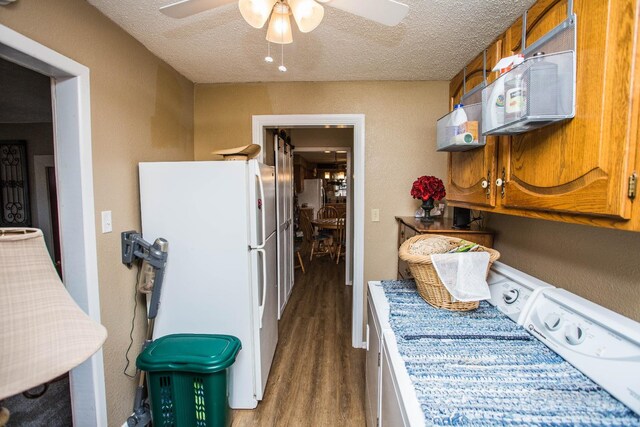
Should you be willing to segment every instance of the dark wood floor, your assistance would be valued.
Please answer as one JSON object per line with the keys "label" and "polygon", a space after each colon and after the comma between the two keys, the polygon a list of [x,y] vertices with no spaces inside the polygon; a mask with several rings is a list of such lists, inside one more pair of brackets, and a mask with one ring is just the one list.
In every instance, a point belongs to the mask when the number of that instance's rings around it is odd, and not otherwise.
{"label": "dark wood floor", "polygon": [[337,266],[327,256],[309,261],[305,259],[306,274],[297,268],[294,289],[279,326],[279,339],[264,398],[255,410],[234,410],[232,426],[365,426],[365,408],[364,375],[365,351],[351,347],[352,287],[344,285],[344,261]]}

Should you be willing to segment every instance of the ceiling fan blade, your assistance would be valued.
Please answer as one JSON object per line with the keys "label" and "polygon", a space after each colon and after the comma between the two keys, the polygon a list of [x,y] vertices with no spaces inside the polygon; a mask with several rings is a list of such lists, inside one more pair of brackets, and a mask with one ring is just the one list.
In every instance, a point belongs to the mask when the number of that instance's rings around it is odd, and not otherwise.
{"label": "ceiling fan blade", "polygon": [[409,7],[405,4],[392,0],[329,0],[326,5],[357,15],[369,20],[374,21],[389,26],[394,26],[400,23],[408,13]]}
{"label": "ceiling fan blade", "polygon": [[194,15],[235,1],[236,0],[181,0],[174,3],[163,6],[159,9],[162,13],[170,17],[179,19]]}

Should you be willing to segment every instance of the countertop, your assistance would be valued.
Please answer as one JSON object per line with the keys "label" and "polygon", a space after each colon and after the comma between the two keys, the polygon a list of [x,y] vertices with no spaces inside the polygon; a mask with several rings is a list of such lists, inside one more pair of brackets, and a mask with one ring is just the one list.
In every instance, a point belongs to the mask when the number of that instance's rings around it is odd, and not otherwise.
{"label": "countertop", "polygon": [[421,233],[436,233],[440,231],[446,231],[448,235],[453,235],[457,233],[463,234],[482,234],[493,233],[493,231],[485,228],[486,229],[481,228],[477,223],[473,223],[470,225],[470,229],[453,229],[453,218],[447,217],[435,219],[433,223],[424,223],[418,218],[407,216],[395,216],[396,221],[400,221]]}

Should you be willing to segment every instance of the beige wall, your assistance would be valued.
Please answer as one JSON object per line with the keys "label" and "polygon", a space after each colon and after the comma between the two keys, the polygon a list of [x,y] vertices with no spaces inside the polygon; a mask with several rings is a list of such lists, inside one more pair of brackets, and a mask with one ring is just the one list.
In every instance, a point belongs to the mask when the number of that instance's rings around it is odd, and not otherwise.
{"label": "beige wall", "polygon": [[296,147],[353,147],[353,128],[294,128],[290,130],[291,143]]}
{"label": "beige wall", "polygon": [[[448,82],[324,82],[318,83],[213,84],[195,86],[195,159],[208,159],[212,149],[251,143],[251,115],[272,114],[320,114],[361,113],[365,115],[365,280],[394,278],[396,273],[397,251],[396,246],[397,232],[394,215],[412,215],[419,204],[408,195],[412,182],[420,175],[428,174],[445,178],[447,161],[445,154],[435,152],[435,121],[448,110]],[[374,223],[370,221],[371,208],[380,208],[380,222]]]}
{"label": "beige wall", "polygon": [[[154,56],[140,44],[83,0],[34,1],[24,0],[0,9],[0,23],[29,37],[90,68],[93,165],[101,308],[102,321],[110,333],[104,349],[109,426],[120,426],[130,414],[135,384],[121,373],[125,364],[124,353],[128,346],[133,304],[135,270],[128,270],[120,261],[120,232],[129,229],[140,229],[137,163],[144,160],[184,160],[193,158],[193,84]],[[114,233],[100,234],[99,219],[102,210],[112,210]],[[131,354],[133,360],[142,341],[143,313],[139,310],[135,338]]]}
{"label": "beige wall", "polygon": [[503,215],[489,215],[488,226],[497,232],[495,246],[502,254],[501,261],[557,286],[568,290],[640,322],[640,237],[638,233]]}

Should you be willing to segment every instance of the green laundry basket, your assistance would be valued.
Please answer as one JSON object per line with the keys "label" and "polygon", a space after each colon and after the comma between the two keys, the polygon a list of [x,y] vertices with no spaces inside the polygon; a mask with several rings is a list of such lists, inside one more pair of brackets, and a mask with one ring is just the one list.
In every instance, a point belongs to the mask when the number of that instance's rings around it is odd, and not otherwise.
{"label": "green laundry basket", "polygon": [[227,335],[185,334],[175,334],[162,337],[154,341],[138,356],[136,364],[139,369],[148,372],[148,380],[151,402],[151,407],[154,427],[227,427],[230,423],[227,384],[227,369],[233,364],[242,345],[238,338]]}

